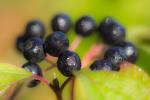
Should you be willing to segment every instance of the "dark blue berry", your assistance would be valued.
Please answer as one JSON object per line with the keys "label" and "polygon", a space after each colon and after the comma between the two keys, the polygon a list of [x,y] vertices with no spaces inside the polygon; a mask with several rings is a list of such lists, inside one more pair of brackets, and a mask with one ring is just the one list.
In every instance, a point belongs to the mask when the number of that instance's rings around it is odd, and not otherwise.
{"label": "dark blue berry", "polygon": [[96,22],[91,18],[93,17],[88,16],[84,16],[82,17],[76,22],[75,26],[75,30],[77,33],[78,34],[82,36],[88,36],[94,32],[96,28]]}
{"label": "dark blue berry", "polygon": [[29,88],[31,88],[35,87],[41,83],[39,82],[41,81],[37,80],[33,79],[35,80],[31,80],[28,85]]}
{"label": "dark blue berry", "polygon": [[56,14],[58,15],[54,16],[51,22],[51,26],[53,31],[60,31],[65,33],[68,32],[72,25],[71,20],[69,16],[65,14]]}
{"label": "dark blue berry", "polygon": [[47,53],[53,56],[57,57],[66,50],[68,49],[69,45],[69,41],[65,33],[61,32],[54,32],[48,36],[45,42],[45,49]]}
{"label": "dark blue berry", "polygon": [[57,66],[59,71],[65,76],[72,76],[73,75],[73,71],[79,71],[81,68],[81,64],[80,57],[78,56],[79,55],[74,52],[70,51],[66,51],[60,55],[57,62]]}
{"label": "dark blue berry", "polygon": [[116,46],[122,47],[125,51],[127,57],[127,61],[131,62],[135,62],[137,60],[138,54],[137,49],[133,43],[129,42],[121,42],[115,45]]}
{"label": "dark blue berry", "polygon": [[125,37],[125,28],[120,24],[112,18],[111,17],[107,17],[100,23],[99,28],[100,35],[102,36],[102,37],[104,41],[105,42],[109,44],[113,44],[118,43],[124,41]]}
{"label": "dark blue berry", "polygon": [[[22,66],[23,68],[28,70],[32,72],[34,74],[39,76],[43,76],[42,71],[40,67],[40,66],[35,63],[27,62],[29,63],[26,63]],[[28,85],[28,87],[32,88],[33,87],[37,86],[40,82],[39,80],[34,79],[33,81],[32,79]]]}
{"label": "dark blue berry", "polygon": [[113,66],[109,61],[105,60],[97,60],[95,61],[94,61],[92,65],[91,64],[90,69],[94,71],[95,69],[95,71],[98,70],[112,70]]}
{"label": "dark blue berry", "polygon": [[119,65],[121,63],[125,60],[126,60],[127,57],[126,56],[124,49],[120,47],[110,47],[112,48],[108,49],[104,55],[104,58],[108,60],[115,66]]}
{"label": "dark blue berry", "polygon": [[25,51],[24,50],[24,44],[27,39],[26,38],[24,35],[20,35],[22,36],[17,37],[16,46],[17,50],[21,52]]}
{"label": "dark blue berry", "polygon": [[40,20],[33,20],[29,22],[26,26],[26,30],[25,30],[27,37],[39,37],[43,38],[45,34],[45,28],[43,24]]}
{"label": "dark blue berry", "polygon": [[27,40],[24,44],[24,50],[23,54],[24,52],[24,57],[31,62],[38,62],[42,61],[45,57],[45,54],[43,45],[44,43],[42,39],[37,37],[33,37],[35,38],[31,38]]}

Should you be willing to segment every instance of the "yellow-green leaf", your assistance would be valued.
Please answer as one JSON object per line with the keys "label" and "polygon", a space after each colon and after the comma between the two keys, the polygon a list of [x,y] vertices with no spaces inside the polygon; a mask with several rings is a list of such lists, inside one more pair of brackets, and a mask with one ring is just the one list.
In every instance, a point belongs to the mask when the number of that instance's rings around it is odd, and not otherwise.
{"label": "yellow-green leaf", "polygon": [[74,100],[149,100],[150,98],[150,79],[148,75],[141,69],[134,65],[128,65],[128,67],[126,68],[121,69],[121,71],[119,72],[111,72],[105,71],[93,72],[85,70],[81,72],[76,74],[75,84],[74,88]]}
{"label": "yellow-green leaf", "polygon": [[28,71],[23,69],[10,64],[2,63],[0,63],[0,93],[3,93],[12,83],[17,81],[18,80],[22,79],[23,78],[30,77],[28,76],[32,75],[32,73]]}

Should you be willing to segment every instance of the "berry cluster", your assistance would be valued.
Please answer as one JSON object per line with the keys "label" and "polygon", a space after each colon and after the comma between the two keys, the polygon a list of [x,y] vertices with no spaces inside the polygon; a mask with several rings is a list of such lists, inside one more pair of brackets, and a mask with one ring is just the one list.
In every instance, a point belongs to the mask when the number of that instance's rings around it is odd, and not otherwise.
{"label": "berry cluster", "polygon": [[106,51],[104,55],[104,59],[100,60],[96,60],[90,67],[91,70],[99,70],[103,69],[108,70],[114,70],[116,71],[120,69],[120,65],[123,61],[127,61],[133,63],[137,60],[138,53],[137,52],[137,48],[130,42],[125,41],[125,32],[126,32],[124,27],[112,18],[110,17],[106,17],[100,24],[98,28],[98,31],[100,35],[106,44],[110,45],[111,47]]}
{"label": "berry cluster", "polygon": [[[30,71],[34,74],[38,75],[42,77],[42,72],[40,68],[36,63],[41,61],[45,59],[46,55],[49,55],[54,57],[58,57],[57,63],[57,67],[60,72],[65,76],[69,77],[72,76],[74,71],[79,71],[81,68],[81,62],[80,58],[77,53],[76,53],[72,51],[68,50],[69,46],[69,41],[65,33],[67,33],[71,28],[72,24],[71,20],[69,16],[65,14],[58,14],[52,19],[51,24],[52,29],[54,32],[47,36],[46,40],[44,41],[45,30],[44,26],[41,21],[37,20],[33,20],[29,22],[26,26],[25,31],[23,35],[18,37],[17,42],[17,46],[18,50],[22,52],[24,56],[28,61],[28,63],[24,64],[23,67],[24,68]],[[100,60],[96,60],[90,67],[91,70],[119,70],[119,65],[124,61],[135,62],[137,58],[137,50],[135,46],[131,43],[125,41],[125,30],[123,26],[121,25],[116,21],[110,17],[106,17],[100,24],[98,28],[97,27],[96,23],[91,16],[84,16],[80,18],[79,18],[75,24],[75,30],[77,34],[83,37],[85,37],[91,35],[94,31],[98,31],[98,32],[106,44],[111,45],[112,47],[106,51],[105,56],[104,54],[104,59]],[[39,84],[40,82],[36,79],[31,81],[31,83],[28,87],[33,87]]]}

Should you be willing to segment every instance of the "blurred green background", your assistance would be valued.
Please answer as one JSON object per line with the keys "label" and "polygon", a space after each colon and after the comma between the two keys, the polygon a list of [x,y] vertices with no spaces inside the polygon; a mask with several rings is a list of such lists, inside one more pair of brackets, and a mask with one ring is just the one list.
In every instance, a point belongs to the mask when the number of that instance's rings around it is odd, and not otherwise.
{"label": "blurred green background", "polygon": [[[134,42],[137,46],[139,50],[139,58],[137,64],[139,66],[146,70],[149,74],[150,72],[150,35],[150,10],[149,12],[150,6],[150,0],[0,0],[0,62],[5,62],[13,64],[20,66],[26,61],[21,54],[16,51],[15,46],[16,37],[23,32],[25,26],[28,21],[32,19],[39,19],[43,21],[47,29],[47,34],[51,33],[50,23],[50,19],[56,14],[60,12],[64,12],[70,15],[73,22],[75,22],[80,16],[85,15],[92,15],[98,24],[105,16],[112,16],[125,26],[127,30],[127,40]],[[25,86],[16,100],[55,100],[55,96],[52,91],[43,84],[41,84],[37,87],[32,89],[27,89]],[[80,55],[82,59],[85,54],[93,43],[95,43],[98,39],[96,33],[89,37],[83,39],[80,44],[76,51]],[[51,80],[54,71],[57,75],[61,82],[65,79],[61,74],[54,69],[45,76]],[[70,42],[72,42],[76,35],[72,29],[67,35],[68,35]],[[50,65],[46,62],[44,60],[40,65],[44,68]],[[63,100],[69,100],[69,95],[65,95]],[[70,91],[66,89],[65,93]],[[1,97],[2,100],[5,98]]]}

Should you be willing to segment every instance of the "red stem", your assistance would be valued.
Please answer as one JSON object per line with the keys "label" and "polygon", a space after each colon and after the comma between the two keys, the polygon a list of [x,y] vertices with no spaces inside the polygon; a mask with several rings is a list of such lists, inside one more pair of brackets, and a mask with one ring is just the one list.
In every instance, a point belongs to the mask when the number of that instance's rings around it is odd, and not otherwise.
{"label": "red stem", "polygon": [[35,75],[31,76],[31,77],[37,80],[39,80],[49,86],[49,81],[46,79],[42,77],[37,75]]}
{"label": "red stem", "polygon": [[75,50],[78,46],[80,43],[82,39],[80,36],[77,36],[73,41],[70,47],[69,46],[69,50],[75,51]]}

